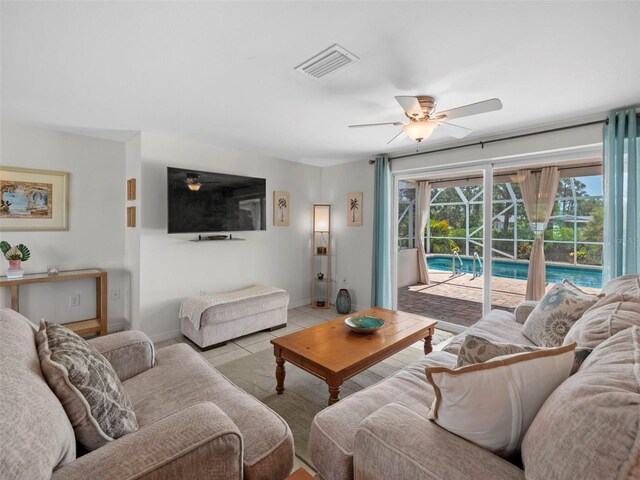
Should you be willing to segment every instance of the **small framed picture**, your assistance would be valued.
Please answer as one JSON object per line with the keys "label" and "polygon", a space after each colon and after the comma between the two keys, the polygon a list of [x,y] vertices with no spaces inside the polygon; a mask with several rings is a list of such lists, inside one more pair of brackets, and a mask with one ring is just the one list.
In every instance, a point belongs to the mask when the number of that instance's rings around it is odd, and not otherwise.
{"label": "small framed picture", "polygon": [[273,210],[273,226],[289,226],[290,212],[290,196],[289,192],[281,191],[274,191]]}
{"label": "small framed picture", "polygon": [[130,178],[132,179],[127,180],[127,200],[132,201],[132,200],[136,200],[136,179],[134,178]]}
{"label": "small framed picture", "polygon": [[362,226],[362,212],[363,192],[351,192],[347,194],[347,226]]}
{"label": "small framed picture", "polygon": [[0,167],[0,229],[4,231],[59,231],[68,230],[68,192],[69,174],[65,172],[52,171],[7,167]]}

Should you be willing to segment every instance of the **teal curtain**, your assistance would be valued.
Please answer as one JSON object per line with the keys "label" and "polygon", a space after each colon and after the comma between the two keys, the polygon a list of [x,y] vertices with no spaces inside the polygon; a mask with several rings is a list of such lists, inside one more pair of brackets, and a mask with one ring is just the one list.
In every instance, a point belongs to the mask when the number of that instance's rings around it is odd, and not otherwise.
{"label": "teal curtain", "polygon": [[375,158],[374,209],[373,240],[372,296],[371,300],[372,306],[377,306],[385,308],[391,308],[391,273],[390,268],[391,206],[391,182],[390,163],[387,155],[380,155]]}
{"label": "teal curtain", "polygon": [[605,205],[604,234],[604,282],[624,274],[640,273],[640,223],[637,218],[640,213],[640,181],[639,156],[640,142],[637,125],[638,116],[634,108],[609,114],[608,124],[604,128],[604,201]]}

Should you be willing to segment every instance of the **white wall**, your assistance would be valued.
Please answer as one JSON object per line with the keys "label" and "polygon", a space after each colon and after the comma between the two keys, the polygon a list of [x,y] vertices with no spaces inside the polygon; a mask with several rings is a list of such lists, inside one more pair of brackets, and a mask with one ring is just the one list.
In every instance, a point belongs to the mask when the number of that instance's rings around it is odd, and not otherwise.
{"label": "white wall", "polygon": [[[332,251],[335,255],[335,262],[333,268],[335,284],[332,288],[332,302],[334,302],[337,291],[344,284],[350,291],[353,309],[369,308],[371,303],[371,294],[373,215],[374,166],[365,160],[322,168],[322,190],[321,201],[332,204]],[[363,192],[363,226],[347,226],[347,196],[348,192]]]}
{"label": "white wall", "polygon": [[[43,129],[4,123],[1,127],[0,163],[4,166],[63,171],[69,172],[69,230],[56,232],[0,232],[0,238],[12,244],[25,243],[31,251],[31,258],[22,265],[26,273],[45,272],[48,264],[57,264],[64,270],[96,267],[107,269],[109,290],[120,289],[120,300],[108,302],[109,330],[121,328],[125,317],[123,296],[128,288],[124,271],[125,148],[123,143]],[[24,286],[20,288],[20,311],[34,321],[44,318],[53,322],[64,322],[95,317],[95,286],[93,280]],[[10,306],[9,289],[2,289],[0,300],[3,306]],[[81,305],[74,307],[69,306],[70,293],[79,293]],[[0,258],[2,275],[6,274],[7,262]]]}
{"label": "white wall", "polygon": [[[320,200],[321,168],[230,150],[191,141],[143,133],[141,139],[141,176],[142,204],[140,238],[140,328],[156,340],[174,337],[179,331],[178,313],[180,302],[184,297],[198,295],[200,291],[219,292],[247,286],[254,283],[262,283],[286,289],[290,294],[291,306],[302,305],[309,302],[311,283],[310,249],[312,204]],[[197,235],[167,234],[167,166],[267,178],[267,231],[240,232],[235,235],[247,241],[189,242]],[[289,191],[291,204],[290,227],[273,227],[273,190]]]}
{"label": "white wall", "polygon": [[398,261],[397,284],[398,288],[417,284],[419,279],[418,264],[418,249],[406,249],[398,251]]}

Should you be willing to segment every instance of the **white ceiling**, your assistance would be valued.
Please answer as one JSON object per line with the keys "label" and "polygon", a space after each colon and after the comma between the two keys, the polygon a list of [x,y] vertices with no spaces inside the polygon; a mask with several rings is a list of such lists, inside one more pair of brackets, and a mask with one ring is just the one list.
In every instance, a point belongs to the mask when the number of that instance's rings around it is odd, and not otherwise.
{"label": "white ceiling", "polygon": [[[2,119],[18,122],[123,139],[138,130],[187,138],[316,165],[326,165],[366,158],[376,153],[416,149],[409,143],[386,144],[399,128],[391,126],[350,130],[348,124],[403,120],[403,114],[393,97],[400,94],[428,94],[436,96],[441,110],[494,97],[502,99],[504,110],[455,121],[474,130],[470,139],[583,117],[640,102],[640,59],[637,48],[640,2],[328,2],[2,2]],[[315,80],[294,70],[295,65],[337,42],[362,60],[322,80]],[[421,149],[453,141],[434,136]]]}

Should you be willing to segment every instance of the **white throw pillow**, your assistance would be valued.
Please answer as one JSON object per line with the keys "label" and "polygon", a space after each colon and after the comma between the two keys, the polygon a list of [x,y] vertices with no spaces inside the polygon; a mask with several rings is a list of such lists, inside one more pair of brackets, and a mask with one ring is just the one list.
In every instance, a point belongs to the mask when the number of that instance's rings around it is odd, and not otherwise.
{"label": "white throw pillow", "polygon": [[445,429],[501,456],[508,457],[519,450],[523,437],[538,411],[551,393],[570,376],[573,364],[575,344],[566,346],[493,358],[486,362],[453,370],[445,367],[427,367],[426,372],[427,381],[434,387],[436,397],[429,413],[429,418]]}

